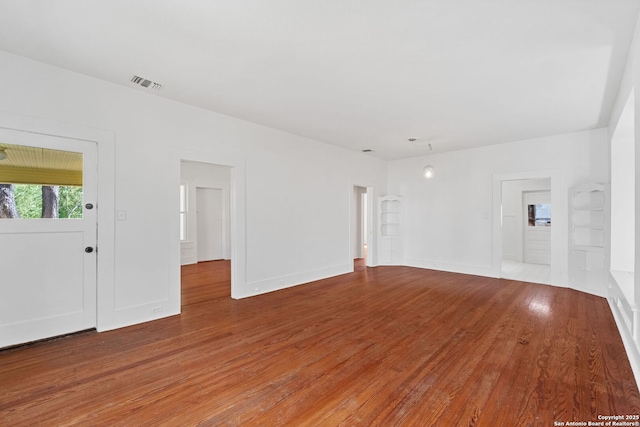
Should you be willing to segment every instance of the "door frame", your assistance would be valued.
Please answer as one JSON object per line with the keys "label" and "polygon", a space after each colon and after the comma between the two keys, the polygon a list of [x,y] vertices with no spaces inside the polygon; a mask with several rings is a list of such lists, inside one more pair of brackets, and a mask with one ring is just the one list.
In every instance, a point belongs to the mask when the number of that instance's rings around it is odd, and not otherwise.
{"label": "door frame", "polygon": [[563,212],[561,208],[566,200],[566,195],[561,192],[561,172],[559,168],[543,170],[493,174],[493,192],[492,211],[493,215],[492,228],[492,275],[498,278],[502,277],[502,182],[507,181],[550,178],[551,183],[550,187],[551,199],[551,205],[556,207],[555,223],[561,226],[551,227],[551,247],[550,284],[561,286],[567,281],[562,278],[567,276],[567,252],[564,250],[564,258],[562,247],[566,248],[566,243],[562,245],[562,222],[560,217]]}
{"label": "door frame", "polygon": [[[170,260],[171,282],[181,284],[180,269],[179,208],[179,187],[181,183],[181,162],[192,162],[229,167],[230,171],[229,200],[230,204],[229,209],[230,215],[229,219],[231,256],[231,298],[238,299],[254,295],[246,291],[246,193],[245,189],[246,173],[245,162],[243,158],[223,153],[186,149],[174,146],[175,195],[174,199],[176,216],[172,224],[171,230],[173,237],[174,255]],[[176,287],[176,300],[180,301],[181,285]]]}
{"label": "door frame", "polygon": [[365,266],[370,267],[377,266],[377,243],[376,234],[372,232],[375,228],[374,223],[374,187],[365,183],[361,183],[350,179],[348,190],[349,198],[348,235],[348,240],[349,247],[347,252],[349,257],[348,263],[351,267],[351,271],[354,271],[354,255],[353,250],[355,243],[353,240],[353,228],[352,220],[355,214],[353,211],[353,197],[354,187],[361,187],[366,189],[367,199],[366,214],[367,212],[367,253],[365,259]]}
{"label": "door frame", "polygon": [[110,131],[86,127],[26,116],[13,113],[0,112],[0,128],[10,132],[33,133],[58,138],[81,140],[97,144],[97,192],[96,199],[97,245],[99,249],[95,255],[97,264],[96,277],[96,330],[100,332],[116,328],[115,307],[115,134]]}

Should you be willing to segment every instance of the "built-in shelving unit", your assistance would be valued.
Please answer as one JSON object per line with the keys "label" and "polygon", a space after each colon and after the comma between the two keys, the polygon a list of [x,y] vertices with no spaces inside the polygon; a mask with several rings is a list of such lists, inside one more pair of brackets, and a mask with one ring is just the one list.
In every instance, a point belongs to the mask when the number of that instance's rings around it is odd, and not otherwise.
{"label": "built-in shelving unit", "polygon": [[378,259],[380,264],[384,264],[391,265],[400,264],[402,260],[401,250],[402,230],[402,208],[400,196],[394,195],[390,195],[378,198],[379,226],[379,244]]}
{"label": "built-in shelving unit", "polygon": [[577,186],[569,190],[569,279],[572,287],[604,295],[606,288],[605,249],[608,218],[607,213],[608,200],[607,185],[594,183]]}
{"label": "built-in shelving unit", "polygon": [[574,188],[571,195],[571,222],[572,248],[576,249],[601,252],[604,248],[605,222],[605,193],[604,186],[597,184],[590,184],[590,185]]}

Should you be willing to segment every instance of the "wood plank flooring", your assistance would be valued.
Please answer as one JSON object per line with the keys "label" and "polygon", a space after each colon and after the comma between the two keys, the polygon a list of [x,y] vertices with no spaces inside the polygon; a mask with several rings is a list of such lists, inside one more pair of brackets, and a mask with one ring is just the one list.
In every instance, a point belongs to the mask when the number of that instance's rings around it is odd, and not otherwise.
{"label": "wood plank flooring", "polygon": [[104,333],[89,332],[0,352],[0,426],[189,426],[193,425],[282,426],[552,426],[554,422],[597,421],[599,415],[640,415],[640,395],[606,300],[571,290],[535,284],[402,267],[357,268],[353,273],[236,302],[229,297],[229,262],[218,261],[183,267],[183,315]]}

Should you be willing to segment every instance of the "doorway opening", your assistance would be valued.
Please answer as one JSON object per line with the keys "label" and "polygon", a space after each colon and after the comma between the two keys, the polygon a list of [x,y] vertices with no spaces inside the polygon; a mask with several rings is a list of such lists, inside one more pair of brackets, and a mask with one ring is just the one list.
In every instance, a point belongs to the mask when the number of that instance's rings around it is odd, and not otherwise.
{"label": "doorway opening", "polygon": [[351,216],[351,234],[350,238],[351,246],[351,259],[356,265],[363,266],[372,266],[372,261],[373,243],[370,238],[372,234],[371,229],[372,218],[371,217],[372,187],[366,187],[357,185],[353,185],[352,191]]}
{"label": "doorway opening", "polygon": [[500,267],[500,277],[515,280],[546,284],[550,284],[551,264],[551,226],[552,222],[551,213],[551,179],[547,178],[532,179],[505,180],[501,182],[501,235],[502,249]]}
{"label": "doorway opening", "polygon": [[[231,297],[231,246],[232,238],[231,215],[232,207],[231,198],[232,178],[231,167],[199,162],[181,161],[180,180],[180,221],[181,273],[182,277],[189,276],[191,284],[188,289],[182,287],[182,306],[192,303],[193,298],[208,292],[207,288],[213,286],[214,280],[219,291],[221,282],[227,283],[224,287],[226,293]],[[203,279],[193,280],[193,275],[202,275]]]}

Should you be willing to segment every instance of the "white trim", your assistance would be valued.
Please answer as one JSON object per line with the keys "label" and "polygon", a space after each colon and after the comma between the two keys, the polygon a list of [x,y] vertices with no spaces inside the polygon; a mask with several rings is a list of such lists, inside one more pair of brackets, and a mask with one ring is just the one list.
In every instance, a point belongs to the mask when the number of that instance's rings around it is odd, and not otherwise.
{"label": "white trim", "polygon": [[332,266],[324,268],[275,277],[270,278],[253,282],[247,284],[247,290],[251,290],[243,295],[238,296],[238,298],[250,297],[284,289],[300,285],[305,285],[315,281],[321,280],[336,276],[353,272],[353,260],[350,263]]}
{"label": "white trim", "polygon": [[404,266],[441,271],[471,275],[495,278],[500,278],[500,276],[495,276],[492,268],[485,266],[479,266],[446,262],[433,261],[421,259],[414,259],[410,258],[405,260]]}

